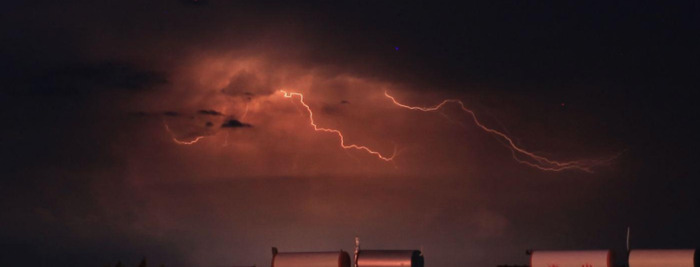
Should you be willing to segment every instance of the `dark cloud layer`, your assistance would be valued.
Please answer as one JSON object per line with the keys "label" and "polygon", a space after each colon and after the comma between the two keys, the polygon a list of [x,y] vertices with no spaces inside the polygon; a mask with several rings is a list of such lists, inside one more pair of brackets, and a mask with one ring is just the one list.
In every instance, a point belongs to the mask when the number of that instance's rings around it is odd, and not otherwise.
{"label": "dark cloud layer", "polygon": [[252,127],[252,125],[245,123],[243,123],[235,119],[230,119],[226,121],[220,126],[223,128],[237,128]]}
{"label": "dark cloud layer", "polygon": [[[696,69],[700,69],[699,5],[691,0],[671,3],[563,3],[504,2],[455,5],[388,2],[314,2],[292,3],[199,0],[130,2],[43,1],[6,3],[0,13],[0,78],[3,84],[0,94],[0,167],[0,222],[0,265],[102,265],[120,260],[134,266],[142,257],[167,266],[269,264],[269,246],[287,250],[352,250],[352,237],[360,235],[366,248],[425,248],[427,266],[526,264],[525,248],[570,249],[611,248],[623,252],[625,227],[632,226],[633,248],[694,248],[698,239],[697,152],[700,146],[693,129],[698,120]],[[593,174],[574,172],[542,172],[514,162],[501,142],[473,126],[471,119],[452,105],[437,113],[424,113],[392,107],[382,93],[387,90],[406,103],[429,106],[445,98],[459,98],[476,111],[483,123],[514,136],[516,143],[540,154],[561,159],[589,158],[625,151],[617,161]],[[335,134],[314,132],[299,98],[282,98],[279,89],[303,92],[319,126],[343,130],[348,143],[365,144],[383,152],[399,151],[393,166],[360,151],[340,149]],[[220,128],[252,127],[239,131]]]}
{"label": "dark cloud layer", "polygon": [[168,82],[163,73],[140,69],[131,64],[106,61],[95,63],[88,62],[72,63],[54,68],[35,70],[37,69],[24,69],[22,73],[12,77],[8,77],[8,81],[5,85],[8,93],[33,95],[38,94],[61,95],[75,95],[100,92],[107,90],[127,90],[132,91],[150,89]]}
{"label": "dark cloud layer", "polygon": [[199,110],[198,112],[199,114],[208,115],[217,116],[221,116],[224,115],[220,112],[213,110]]}

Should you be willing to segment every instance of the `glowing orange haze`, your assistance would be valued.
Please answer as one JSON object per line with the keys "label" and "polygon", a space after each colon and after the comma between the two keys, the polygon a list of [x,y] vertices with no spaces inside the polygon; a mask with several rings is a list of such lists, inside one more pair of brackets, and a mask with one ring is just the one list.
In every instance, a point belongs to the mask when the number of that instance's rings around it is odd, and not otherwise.
{"label": "glowing orange haze", "polygon": [[[587,172],[593,172],[592,168],[601,165],[609,163],[613,158],[602,160],[590,160],[556,161],[533,153],[522,148],[515,144],[512,138],[501,132],[483,125],[472,110],[466,108],[464,104],[461,100],[453,99],[447,99],[436,105],[428,107],[414,106],[410,106],[399,102],[385,91],[384,95],[391,100],[393,104],[399,107],[414,110],[426,112],[434,112],[439,110],[448,104],[453,103],[459,106],[461,110],[470,115],[476,126],[488,133],[492,134],[506,142],[508,148],[511,150],[513,159],[520,163],[545,171],[550,171],[579,170]],[[313,111],[305,101],[302,93],[280,90],[284,98],[291,98],[298,97],[300,104],[305,108],[308,113],[309,124],[313,127],[314,131],[336,134],[339,139],[340,147],[344,149],[351,149],[363,151],[377,157],[378,159],[389,162],[393,160],[396,156],[396,147],[391,155],[384,154],[368,147],[363,145],[353,144],[346,144],[344,135],[340,130],[321,127],[316,124]],[[206,137],[204,136],[197,136],[190,140],[181,140],[177,138],[166,123],[164,123],[165,129],[171,134],[173,142],[180,145],[193,145]],[[247,113],[247,105],[246,110],[243,116]]]}

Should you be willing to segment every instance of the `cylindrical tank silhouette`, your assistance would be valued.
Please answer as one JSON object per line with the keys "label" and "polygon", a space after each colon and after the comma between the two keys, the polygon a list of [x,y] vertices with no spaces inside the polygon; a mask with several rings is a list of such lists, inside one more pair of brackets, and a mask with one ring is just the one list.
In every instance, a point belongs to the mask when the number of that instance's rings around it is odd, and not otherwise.
{"label": "cylindrical tank silhouette", "polygon": [[341,251],[337,252],[287,252],[273,253],[272,267],[350,267],[350,258],[347,252]]}
{"label": "cylindrical tank silhouette", "polygon": [[360,250],[357,259],[357,267],[424,267],[424,259],[420,251],[416,250]]}
{"label": "cylindrical tank silhouette", "polygon": [[585,250],[583,251],[535,251],[531,252],[531,259],[530,266],[533,267],[611,267],[613,262],[612,250]]}
{"label": "cylindrical tank silhouette", "polygon": [[696,259],[696,249],[673,250],[667,249],[654,249],[652,250],[631,250],[629,256],[628,262],[630,267],[694,267],[698,266]]}

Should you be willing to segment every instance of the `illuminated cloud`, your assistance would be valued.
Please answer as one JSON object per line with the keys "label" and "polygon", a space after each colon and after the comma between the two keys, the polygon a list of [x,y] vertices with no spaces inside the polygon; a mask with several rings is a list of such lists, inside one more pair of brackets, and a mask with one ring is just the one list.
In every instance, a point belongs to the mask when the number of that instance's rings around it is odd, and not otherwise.
{"label": "illuminated cloud", "polygon": [[227,86],[221,89],[222,93],[233,96],[250,97],[271,95],[276,90],[271,86],[269,76],[266,80],[261,79],[258,75],[247,70],[242,70],[235,74],[231,77]]}
{"label": "illuminated cloud", "polygon": [[[352,237],[359,235],[369,248],[425,248],[426,258],[434,266],[486,266],[528,262],[522,249],[534,247],[610,246],[630,221],[662,237],[649,242],[670,247],[692,244],[697,238],[686,232],[699,222],[691,216],[696,198],[692,167],[697,160],[694,132],[687,129],[696,122],[694,99],[677,88],[694,88],[694,31],[685,31],[697,18],[688,7],[688,16],[648,16],[654,9],[646,6],[572,9],[572,5],[470,4],[470,8],[392,2],[354,3],[331,2],[263,4],[239,1],[180,1],[121,2],[117,1],[9,2],[1,11],[7,35],[0,44],[2,90],[2,151],[6,153],[0,187],[3,226],[0,233],[8,248],[0,258],[0,266],[41,265],[47,262],[85,266],[144,256],[169,266],[208,266],[270,263],[269,247],[275,244],[288,250],[352,249]],[[514,146],[560,163],[612,154],[630,146],[629,152],[592,174],[578,171],[548,172],[525,166],[512,157]],[[447,105],[428,114],[395,106],[384,92],[411,106],[430,107],[446,99],[458,99],[478,116],[480,123],[509,137],[511,142],[483,131],[459,105]],[[393,158],[389,163],[363,150],[343,149],[337,134],[314,130],[318,128],[340,130],[346,143],[362,145]],[[285,98],[278,90],[302,93],[309,110],[296,99]]]}

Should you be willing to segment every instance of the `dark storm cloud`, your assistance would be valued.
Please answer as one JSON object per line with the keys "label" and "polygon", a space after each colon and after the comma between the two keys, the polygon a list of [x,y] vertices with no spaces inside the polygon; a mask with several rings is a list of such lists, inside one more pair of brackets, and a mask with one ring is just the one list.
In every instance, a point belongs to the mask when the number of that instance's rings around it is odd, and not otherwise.
{"label": "dark storm cloud", "polygon": [[328,114],[333,115],[341,114],[343,111],[343,106],[347,104],[345,103],[341,103],[337,104],[326,104],[322,105],[321,110],[324,114]]}
{"label": "dark storm cloud", "polygon": [[252,125],[245,123],[243,123],[235,119],[229,119],[220,126],[223,128],[239,128],[252,127]]}
{"label": "dark storm cloud", "polygon": [[[218,111],[214,110],[198,110],[196,113],[203,116],[224,116],[224,114]],[[137,111],[135,112],[129,112],[129,115],[144,117],[144,116],[157,115],[159,114],[154,113],[142,111]],[[160,114],[161,114],[168,117],[178,117],[183,116],[185,115],[180,112],[172,111],[165,111],[161,113]]]}
{"label": "dark storm cloud", "polygon": [[209,1],[207,0],[177,0],[184,5],[189,6],[203,6],[207,5]]}
{"label": "dark storm cloud", "polygon": [[220,116],[225,115],[215,110],[199,110],[198,113],[203,115]]}
{"label": "dark storm cloud", "polygon": [[108,90],[122,90],[136,92],[149,89],[167,83],[165,75],[159,72],[143,69],[127,63],[107,61],[95,63],[84,62],[72,63],[47,69],[24,69],[23,73],[16,77],[12,77],[8,87],[11,93],[19,94],[77,95]]}
{"label": "dark storm cloud", "polygon": [[150,89],[155,86],[166,84],[167,80],[165,74],[155,71],[142,69],[131,64],[118,62],[100,62],[100,63],[83,66],[72,70],[72,73],[66,73],[69,75],[75,75],[78,80],[83,79],[87,80],[91,85],[105,87],[111,89],[142,90]]}
{"label": "dark storm cloud", "polygon": [[171,117],[179,117],[181,114],[177,112],[171,111],[165,111],[163,114],[163,115]]}
{"label": "dark storm cloud", "polygon": [[141,117],[145,117],[151,115],[150,113],[142,111],[136,111],[134,112],[128,112],[129,117],[130,116]]}

